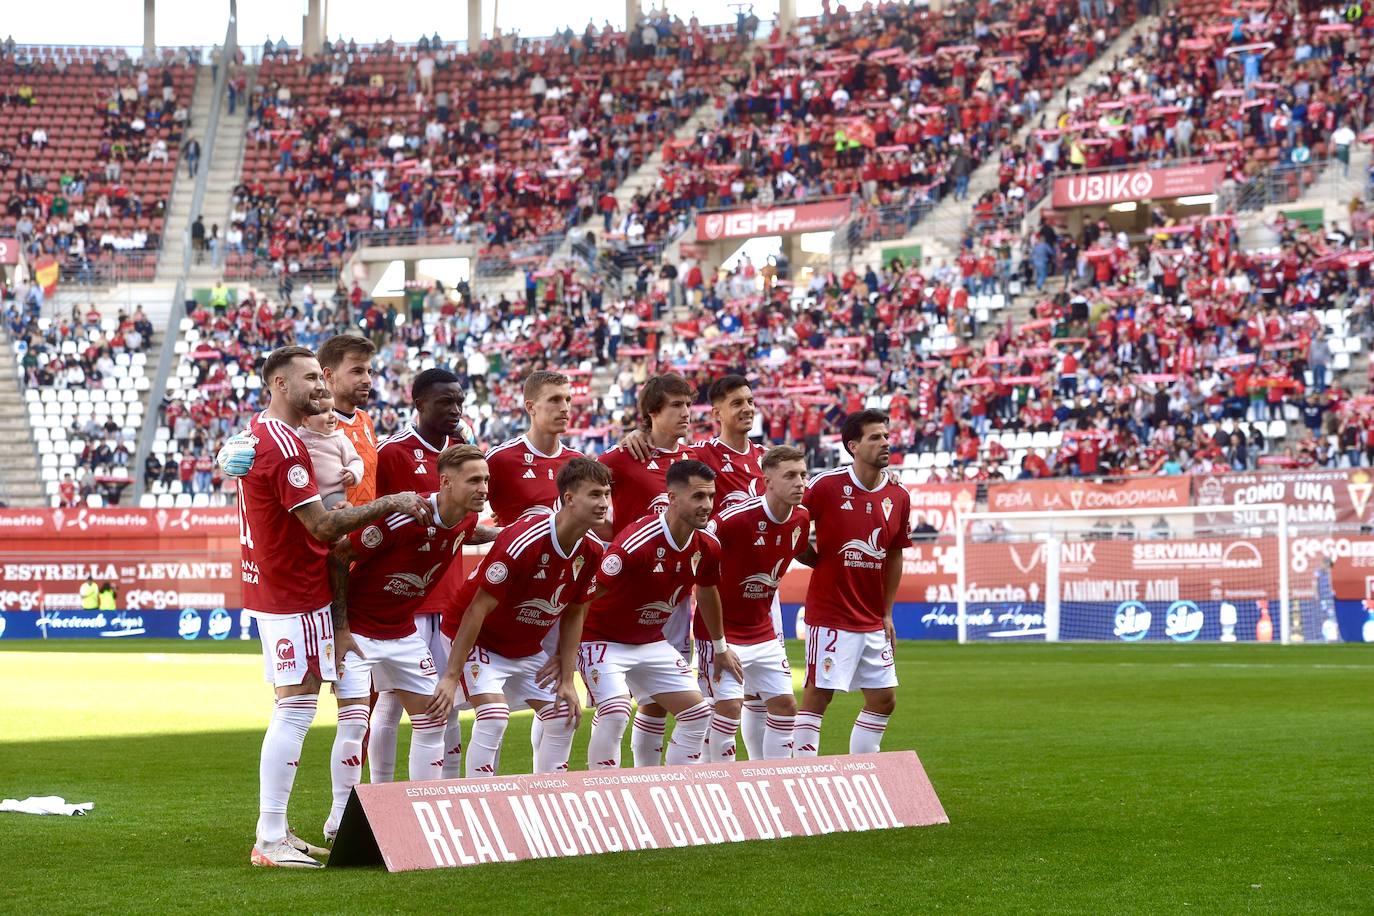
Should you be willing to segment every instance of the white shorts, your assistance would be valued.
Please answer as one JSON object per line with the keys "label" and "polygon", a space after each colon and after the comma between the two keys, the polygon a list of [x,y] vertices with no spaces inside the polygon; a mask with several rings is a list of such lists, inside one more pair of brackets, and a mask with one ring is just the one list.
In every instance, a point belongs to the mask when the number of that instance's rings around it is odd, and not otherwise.
{"label": "white shorts", "polygon": [[365,656],[361,658],[351,652],[344,659],[343,670],[335,686],[334,693],[341,698],[368,698],[371,691],[404,690],[424,696],[433,695],[437,682],[436,663],[427,644],[418,632],[399,639],[376,639],[354,634],[354,639]]}
{"label": "white shorts", "polygon": [[581,642],[578,664],[581,675],[594,705],[612,698],[631,694],[642,703],[661,694],[695,690],[692,669],[679,651],[662,640],[644,644],[628,644],[609,642]]}
{"label": "white shorts", "polygon": [[444,670],[448,663],[449,647],[452,643],[441,633],[441,614],[425,614],[416,616],[414,620],[417,632],[427,645],[432,658],[438,671]]}
{"label": "white shorts", "polygon": [[806,684],[822,689],[846,691],[895,687],[898,683],[895,672],[892,649],[884,632],[856,632],[833,628],[810,626],[808,630],[806,647],[807,669]]}
{"label": "white shorts", "polygon": [[277,687],[300,685],[311,672],[325,682],[337,681],[338,677],[334,648],[334,633],[330,606],[312,612],[297,614],[273,614],[257,612],[258,628],[264,659],[264,670],[266,681]]}
{"label": "white shorts", "polygon": [[663,639],[683,657],[690,666],[692,659],[692,627],[694,604],[690,598],[679,603],[665,622],[663,629]]}
{"label": "white shorts", "polygon": [[542,651],[523,658],[508,658],[476,645],[461,669],[460,682],[466,698],[484,694],[501,694],[509,705],[552,702],[555,698],[552,691],[537,684],[536,674],[548,659]]}
{"label": "white shorts", "polygon": [[730,674],[722,674],[718,681],[714,676],[714,649],[711,640],[698,640],[696,644],[698,664],[698,682],[703,695],[714,700],[728,700],[741,699],[747,694],[756,695],[764,699],[792,694],[794,690],[790,666],[783,648],[779,642],[772,640],[756,644],[731,646],[740,661],[744,674],[743,683]]}

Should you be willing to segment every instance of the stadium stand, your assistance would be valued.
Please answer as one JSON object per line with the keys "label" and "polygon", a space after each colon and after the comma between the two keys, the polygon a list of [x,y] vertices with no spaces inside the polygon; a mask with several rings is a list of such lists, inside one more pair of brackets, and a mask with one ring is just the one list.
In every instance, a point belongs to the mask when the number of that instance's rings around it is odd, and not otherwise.
{"label": "stadium stand", "polygon": [[0,222],[0,233],[18,238],[33,259],[44,253],[59,259],[64,281],[96,284],[116,276],[123,280],[152,280],[167,204],[189,118],[189,103],[197,72],[185,52],[170,52],[149,68],[117,49],[15,46],[10,42],[0,56],[0,175],[11,185]]}

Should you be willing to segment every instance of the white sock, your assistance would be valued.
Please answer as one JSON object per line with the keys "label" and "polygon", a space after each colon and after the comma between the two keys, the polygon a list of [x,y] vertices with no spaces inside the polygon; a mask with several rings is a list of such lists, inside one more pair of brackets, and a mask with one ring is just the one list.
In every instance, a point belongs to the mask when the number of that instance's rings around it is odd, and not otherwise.
{"label": "white sock", "polygon": [[258,842],[265,845],[283,840],[287,832],[287,808],[305,737],[316,712],[318,696],[300,695],[277,700],[263,742],[260,760],[260,814],[256,830]]}
{"label": "white sock", "polygon": [[331,759],[331,781],[333,801],[324,831],[327,836],[336,833],[352,788],[360,782],[362,765],[362,748],[368,726],[369,712],[366,705],[347,705],[339,708],[338,721]]}
{"label": "white sock", "polygon": [[411,781],[421,781],[442,779],[445,762],[445,732],[446,720],[423,715],[411,716],[412,731],[408,762],[409,768],[409,777]]}
{"label": "white sock", "polygon": [[542,740],[544,727],[543,721],[537,713],[533,718],[530,731],[530,738],[532,753],[532,759],[537,759],[539,748]]}
{"label": "white sock", "polygon": [[792,756],[795,716],[777,716],[769,714],[766,718],[763,740],[763,759],[786,759]]}
{"label": "white sock", "polygon": [[535,720],[538,725],[540,737],[534,751],[534,773],[567,772],[569,759],[575,733],[572,721],[562,712],[555,712],[557,706],[551,702],[536,714]]}
{"label": "white sock", "polygon": [[850,739],[850,754],[875,753],[880,750],[882,738],[890,716],[875,713],[863,708],[859,714],[852,729]]}
{"label": "white sock", "polygon": [[490,777],[496,775],[500,748],[509,719],[510,712],[507,704],[500,702],[485,704],[475,707],[475,722],[467,750],[466,773],[467,777]]}
{"label": "white sock", "polygon": [[739,719],[728,718],[717,713],[713,714],[708,734],[709,744],[707,756],[710,762],[728,762],[736,759],[736,732],[740,723]]}
{"label": "white sock", "polygon": [[461,727],[458,710],[455,708],[450,712],[444,732],[444,753],[443,778],[447,779],[460,778],[462,774],[462,748]]}
{"label": "white sock", "polygon": [[750,700],[745,699],[741,719],[741,731],[749,759],[760,759],[766,756],[764,749],[764,734],[767,711],[766,703],[761,699]]}
{"label": "white sock", "polygon": [[588,747],[588,769],[617,768],[621,765],[621,749],[624,733],[630,721],[631,707],[630,700],[624,696],[601,702],[597,707],[593,719],[591,735]]}
{"label": "white sock", "polygon": [[801,710],[796,715],[794,724],[793,757],[813,757],[818,755],[820,744],[820,735],[822,720],[822,714]]}
{"label": "white sock", "polygon": [[[667,749],[666,760],[668,765],[697,764],[703,762],[702,746],[712,719],[711,707],[704,701],[677,714],[671,740]],[[733,732],[730,739],[733,748]]]}
{"label": "white sock", "polygon": [[663,748],[667,722],[666,717],[650,716],[640,710],[635,713],[631,737],[631,747],[635,767],[659,766],[662,762]]}
{"label": "white sock", "polygon": [[379,694],[371,714],[368,744],[369,778],[372,783],[392,782],[395,778],[395,767],[397,756],[397,736],[404,707],[392,691],[387,691]]}

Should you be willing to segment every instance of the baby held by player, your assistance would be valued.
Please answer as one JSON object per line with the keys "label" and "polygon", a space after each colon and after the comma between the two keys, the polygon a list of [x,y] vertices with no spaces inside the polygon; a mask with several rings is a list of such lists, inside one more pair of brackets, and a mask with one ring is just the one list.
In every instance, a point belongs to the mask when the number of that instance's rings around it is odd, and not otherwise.
{"label": "baby held by player", "polygon": [[333,509],[345,505],[345,488],[356,486],[364,471],[363,462],[352,443],[338,427],[338,420],[333,411],[333,398],[327,395],[322,399],[323,413],[307,418],[297,432],[310,454],[315,473],[315,479],[325,509]]}

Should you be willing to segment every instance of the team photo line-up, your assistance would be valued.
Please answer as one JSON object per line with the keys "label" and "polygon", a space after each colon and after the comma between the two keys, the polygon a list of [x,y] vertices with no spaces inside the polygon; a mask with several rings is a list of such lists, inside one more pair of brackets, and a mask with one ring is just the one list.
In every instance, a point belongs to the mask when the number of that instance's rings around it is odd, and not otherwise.
{"label": "team photo line-up", "polygon": [[[850,753],[876,752],[895,704],[892,609],[908,537],[909,494],[889,477],[888,419],[873,409],[848,415],[841,433],[853,465],[808,476],[803,452],[783,445],[766,450],[748,439],[757,411],[747,378],[725,375],[708,390],[717,437],[686,445],[696,390],[677,374],[653,376],[640,387],[637,429],[596,461],[562,444],[572,405],[571,381],[559,372],[534,371],[523,382],[528,431],[483,453],[461,416],[465,394],[455,374],[427,369],[413,379],[411,423],[378,443],[367,413],[375,348],[367,338],[339,334],[318,348],[284,347],[268,355],[260,371],[270,402],[217,456],[226,474],[238,478],[244,606],[258,621],[266,674],[277,695],[260,758],[260,812],[250,861],[261,866],[316,868],[329,850],[300,838],[287,824],[287,805],[322,685],[331,684],[339,706],[330,766],[333,802],[322,831],[329,846],[366,760],[373,783],[394,780],[401,712],[410,718],[409,780],[496,776],[512,707],[534,710],[530,739],[535,773],[618,767],[627,728],[636,767],[734,760],[738,730],[752,760],[815,756],[832,692],[862,690],[864,705],[851,727]],[[777,586],[793,560],[809,566],[805,687],[798,707],[782,635]],[[584,706],[573,674],[578,672],[594,713],[585,757],[571,748]],[[462,547],[489,543],[488,552],[464,576]],[[473,709],[472,733],[464,746],[457,709]],[[477,523],[488,510],[496,526]]]}

